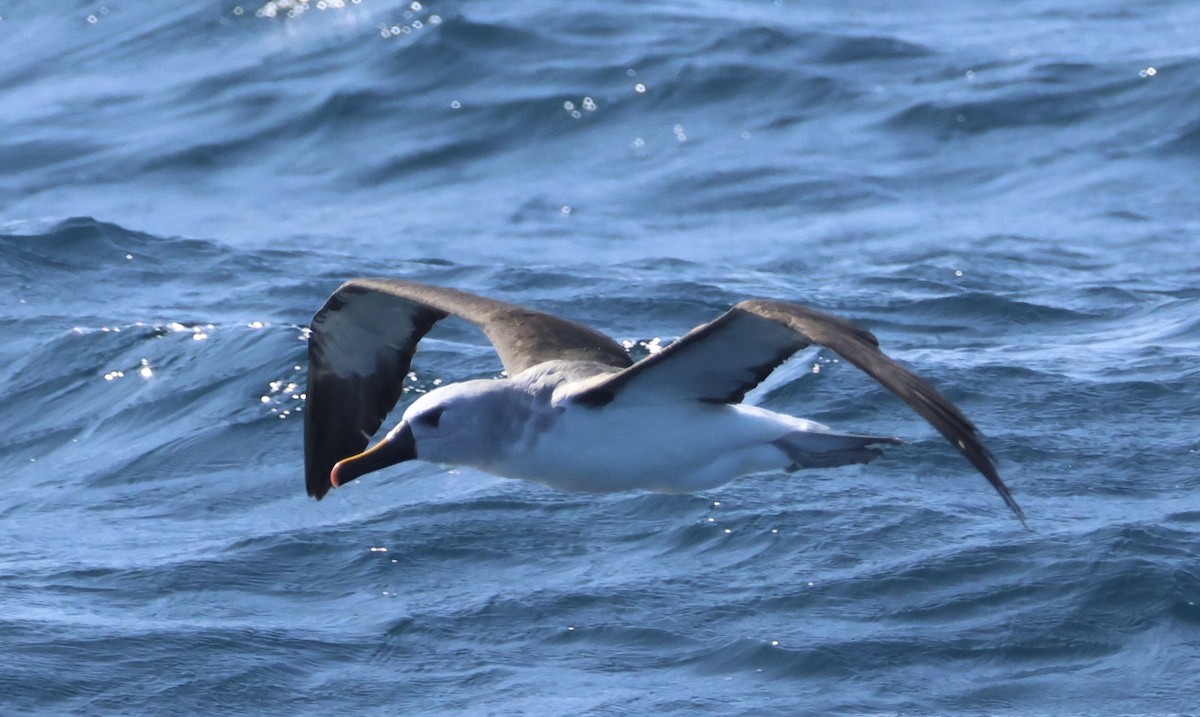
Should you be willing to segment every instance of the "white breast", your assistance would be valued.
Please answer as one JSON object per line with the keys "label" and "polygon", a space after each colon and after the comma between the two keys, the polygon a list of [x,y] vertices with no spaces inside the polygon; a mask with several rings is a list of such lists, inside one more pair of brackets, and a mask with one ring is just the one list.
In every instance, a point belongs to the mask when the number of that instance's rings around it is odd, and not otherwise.
{"label": "white breast", "polygon": [[771,443],[796,428],[791,418],[748,406],[709,405],[691,402],[656,406],[608,407],[595,408],[568,404],[535,439],[517,447],[493,465],[481,467],[495,474],[538,481],[559,489],[593,492],[607,492],[640,489],[674,493],[695,491],[719,485],[741,474],[785,467],[790,462],[785,454]]}

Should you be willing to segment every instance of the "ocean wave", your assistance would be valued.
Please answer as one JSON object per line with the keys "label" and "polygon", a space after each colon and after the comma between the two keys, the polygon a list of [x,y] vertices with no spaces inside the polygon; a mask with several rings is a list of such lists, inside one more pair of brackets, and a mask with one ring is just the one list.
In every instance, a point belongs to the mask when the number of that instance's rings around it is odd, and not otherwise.
{"label": "ocean wave", "polygon": [[[1179,35],[1194,12],[1179,2],[1111,8],[834,7],[811,4],[539,5],[390,0],[266,4],[61,6],[17,0],[0,10],[9,62],[0,71],[0,412],[0,460],[9,487],[0,498],[0,644],[16,658],[0,669],[0,710],[33,713],[441,714],[447,711],[544,714],[941,713],[1187,713],[1191,708],[1200,588],[1196,568],[1197,259],[1193,255],[1196,61]],[[971,466],[901,402],[828,349],[801,353],[754,398],[776,410],[905,440],[869,466],[749,476],[701,495],[576,495],[462,469],[412,463],[353,482],[315,503],[304,492],[305,325],[339,283],[353,276],[396,276],[461,288],[562,315],[610,333],[639,359],[750,296],[796,301],[847,316],[875,333],[886,352],[932,382],[973,420],[1030,521],[1025,531]],[[423,341],[400,404],[442,382],[500,375],[487,339],[468,323],[444,321]]]}

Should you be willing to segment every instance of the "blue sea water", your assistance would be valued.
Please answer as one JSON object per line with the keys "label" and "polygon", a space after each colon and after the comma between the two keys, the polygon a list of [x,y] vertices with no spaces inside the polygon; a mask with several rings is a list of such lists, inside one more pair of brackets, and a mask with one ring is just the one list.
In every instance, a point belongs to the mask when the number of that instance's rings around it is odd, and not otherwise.
{"label": "blue sea water", "polygon": [[[1193,714],[1200,697],[1200,6],[1183,0],[989,3],[682,0],[678,2],[164,2],[0,0],[0,542],[0,713],[51,715],[769,714]],[[803,355],[756,400],[777,410],[909,441],[870,466],[747,477],[705,494],[588,496],[418,463],[361,479],[317,503],[304,496],[301,458],[306,321],[344,278],[396,275],[466,289],[582,320],[636,347],[672,339],[750,295],[803,302],[853,318],[876,333],[888,352],[934,382],[980,426],[1031,526],[1025,531],[977,473],[901,402],[828,352]],[[500,369],[481,336],[448,324],[423,344],[410,392]]]}

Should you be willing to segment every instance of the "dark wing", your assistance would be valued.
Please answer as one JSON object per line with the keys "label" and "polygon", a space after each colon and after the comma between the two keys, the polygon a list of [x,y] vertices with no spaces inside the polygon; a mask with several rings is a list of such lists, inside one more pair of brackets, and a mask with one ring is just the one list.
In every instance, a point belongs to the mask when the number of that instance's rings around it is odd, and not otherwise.
{"label": "dark wing", "polygon": [[396,279],[354,279],[343,284],[313,317],[309,342],[309,366],[305,413],[305,469],[308,494],[319,499],[331,488],[329,474],[335,462],[361,452],[398,400],[418,342],[441,318],[454,314],[478,326],[491,341],[510,376],[550,359],[584,360],[624,369],[632,363],[624,349],[610,338],[587,327],[543,313],[460,291]]}
{"label": "dark wing", "polygon": [[958,408],[926,382],[882,353],[874,335],[843,319],[795,304],[761,300],[744,301],[708,324],[702,325],[655,355],[590,386],[572,399],[590,405],[647,401],[690,400],[717,403],[737,403],[779,365],[797,351],[813,344],[829,348],[892,391],[941,433],[985,477],[1024,524],[1024,514],[997,473],[991,455],[981,443],[975,426]]}

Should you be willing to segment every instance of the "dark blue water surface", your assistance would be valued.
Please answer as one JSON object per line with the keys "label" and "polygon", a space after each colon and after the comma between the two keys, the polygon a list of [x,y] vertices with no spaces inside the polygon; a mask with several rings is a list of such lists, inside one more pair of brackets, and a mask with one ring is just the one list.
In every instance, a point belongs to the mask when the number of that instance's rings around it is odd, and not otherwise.
{"label": "dark blue water surface", "polygon": [[[793,0],[646,2],[192,2],[0,0],[0,518],[0,714],[101,715],[718,714],[1187,714],[1200,702],[1200,5],[1190,1],[804,2]],[[807,354],[757,400],[777,410],[910,441],[870,466],[747,477],[704,495],[577,495],[440,466],[409,464],[358,481],[317,504],[303,494],[301,438],[307,319],[344,278],[396,275],[472,290],[583,320],[626,342],[667,341],[749,295],[800,301],[855,318],[962,407],[981,427],[1031,525],[1026,532],[967,463],[897,400],[830,353]],[[450,325],[424,343],[412,388],[496,373],[499,365],[481,336]]]}

